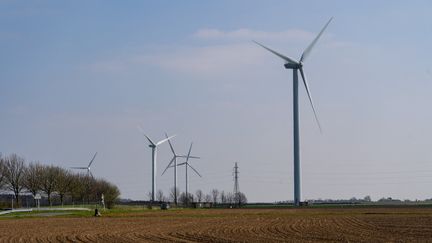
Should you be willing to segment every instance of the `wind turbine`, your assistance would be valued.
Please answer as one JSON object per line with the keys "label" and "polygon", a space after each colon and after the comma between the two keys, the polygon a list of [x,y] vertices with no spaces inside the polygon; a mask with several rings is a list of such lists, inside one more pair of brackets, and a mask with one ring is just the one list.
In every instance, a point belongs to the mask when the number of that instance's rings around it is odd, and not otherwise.
{"label": "wind turbine", "polygon": [[293,70],[293,126],[294,134],[293,132],[294,141],[293,148],[294,156],[294,202],[296,206],[299,206],[301,201],[300,158],[299,126],[299,117],[298,94],[298,71],[300,71],[305,88],[316,120],[321,133],[321,128],[316,112],[306,78],[303,68],[303,64],[306,59],[309,55],[314,46],[325,30],[333,18],[330,19],[315,38],[304,51],[301,56],[299,61],[279,53],[255,41],[254,42],[262,47],[268,51],[281,58],[285,61],[284,68]]}
{"label": "wind turbine", "polygon": [[152,202],[154,202],[156,187],[156,179],[155,174],[156,176],[156,169],[157,151],[157,147],[163,143],[176,136],[176,135],[171,136],[156,143],[152,140],[144,133],[143,129],[139,126],[138,127],[139,129],[147,139],[148,140],[150,144],[148,145],[151,149],[152,147]]}
{"label": "wind turbine", "polygon": [[[173,167],[174,167],[174,191],[175,189],[174,196],[174,201],[177,206],[178,201],[177,200],[177,158],[191,158],[198,159],[201,157],[191,156],[189,151],[189,156],[181,155],[177,155],[172,145],[170,140],[168,140],[173,156],[170,162],[165,169],[162,174],[162,175],[166,172],[168,168]],[[165,133],[166,138],[168,138],[168,135]]]}
{"label": "wind turbine", "polygon": [[93,174],[91,172],[91,166],[94,161],[97,154],[97,152],[96,152],[93,157],[90,161],[87,167],[69,167],[73,169],[78,169],[87,170],[87,175],[91,175],[92,178],[94,178]]}
{"label": "wind turbine", "polygon": [[186,157],[186,161],[177,165],[178,166],[185,165],[185,173],[186,189],[185,187],[186,192],[186,196],[187,204],[189,199],[188,190],[188,167],[190,167],[198,176],[202,177],[197,170],[190,165],[188,161],[189,161],[189,158],[199,158],[197,157],[190,156],[191,151],[193,144],[193,142],[192,142],[189,149],[188,155]]}

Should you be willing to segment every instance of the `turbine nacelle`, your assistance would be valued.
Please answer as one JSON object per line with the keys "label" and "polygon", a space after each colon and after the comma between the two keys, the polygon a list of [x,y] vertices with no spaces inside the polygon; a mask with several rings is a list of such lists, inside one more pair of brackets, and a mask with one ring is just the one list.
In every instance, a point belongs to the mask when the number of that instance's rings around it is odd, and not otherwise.
{"label": "turbine nacelle", "polygon": [[302,63],[285,63],[284,66],[286,69],[298,69],[302,68],[303,64],[302,66]]}

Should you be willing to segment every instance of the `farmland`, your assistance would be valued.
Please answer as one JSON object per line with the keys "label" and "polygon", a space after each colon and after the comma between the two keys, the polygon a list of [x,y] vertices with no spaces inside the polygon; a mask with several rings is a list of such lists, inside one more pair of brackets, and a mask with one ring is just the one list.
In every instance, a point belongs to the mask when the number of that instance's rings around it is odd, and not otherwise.
{"label": "farmland", "polygon": [[21,214],[10,217],[1,217],[0,224],[0,241],[42,242],[63,241],[135,242],[140,241],[158,242],[163,241],[171,241],[184,242],[192,241],[211,242],[232,242],[243,241],[247,242],[308,241],[363,241],[368,242],[387,241],[426,241],[432,239],[432,208],[426,207],[375,207],[351,208],[324,208],[248,209],[174,209],[166,211],[138,209],[131,210],[125,209],[118,209],[103,213],[103,217],[95,218],[86,213],[48,217],[28,216]]}

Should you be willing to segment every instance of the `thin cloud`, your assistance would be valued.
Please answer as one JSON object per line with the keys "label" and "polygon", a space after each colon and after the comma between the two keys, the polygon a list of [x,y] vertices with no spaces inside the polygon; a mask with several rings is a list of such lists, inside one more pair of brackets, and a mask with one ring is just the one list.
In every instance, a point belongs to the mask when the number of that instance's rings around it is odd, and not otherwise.
{"label": "thin cloud", "polygon": [[[198,29],[192,36],[203,42],[210,40],[216,42],[205,46],[184,46],[157,48],[161,51],[154,50],[150,53],[134,54],[119,56],[110,60],[104,60],[88,65],[88,69],[98,72],[126,72],[132,69],[142,69],[143,66],[154,66],[171,72],[188,74],[192,75],[209,76],[227,74],[231,75],[236,73],[247,72],[251,68],[259,66],[265,59],[270,59],[270,55],[254,44],[251,40],[264,41],[281,52],[294,53],[301,53],[301,50],[315,37],[316,33],[295,29],[277,32],[271,32],[261,31],[244,28],[230,31],[224,31],[217,29]],[[350,44],[334,40],[330,34],[323,41],[331,48],[342,47],[346,47]]]}
{"label": "thin cloud", "polygon": [[235,30],[229,31],[225,31],[217,29],[208,28],[204,28],[197,31],[192,36],[199,39],[212,40],[246,40],[257,39],[262,40],[295,41],[301,41],[310,40],[314,37],[315,33],[310,32],[298,29],[293,29],[284,31],[274,32],[269,32],[249,29],[247,28],[242,28]]}
{"label": "thin cloud", "polygon": [[254,46],[253,43],[243,43],[239,44],[217,45],[203,47],[199,47],[183,48],[175,53],[163,54],[152,57],[146,60],[163,68],[179,72],[184,72],[192,74],[207,74],[209,75],[236,70],[242,67],[258,64],[263,52]]}
{"label": "thin cloud", "polygon": [[258,48],[251,42],[242,42],[244,43],[217,45],[211,45],[203,47],[185,46],[176,48],[176,50],[167,52],[163,51],[154,53],[142,54],[133,54],[120,56],[107,60],[101,60],[85,65],[84,68],[91,71],[99,73],[124,73],[133,70],[142,70],[143,67],[157,67],[171,72],[188,74],[193,75],[219,75],[223,73],[235,71],[237,73],[239,69],[247,67],[251,65],[259,65],[261,59],[267,55],[262,50]]}

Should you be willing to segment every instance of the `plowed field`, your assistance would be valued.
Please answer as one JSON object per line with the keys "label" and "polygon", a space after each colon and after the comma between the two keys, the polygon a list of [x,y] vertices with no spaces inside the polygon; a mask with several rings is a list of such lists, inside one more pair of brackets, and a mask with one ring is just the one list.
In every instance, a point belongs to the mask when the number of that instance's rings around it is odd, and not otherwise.
{"label": "plowed field", "polygon": [[305,209],[226,209],[196,210],[146,211],[94,218],[90,217],[68,217],[64,216],[44,218],[25,218],[0,220],[0,241],[5,242],[149,242],[296,242],[304,241],[311,242],[323,241],[392,242],[432,241],[432,209],[426,208],[380,208],[330,209],[303,208]]}

